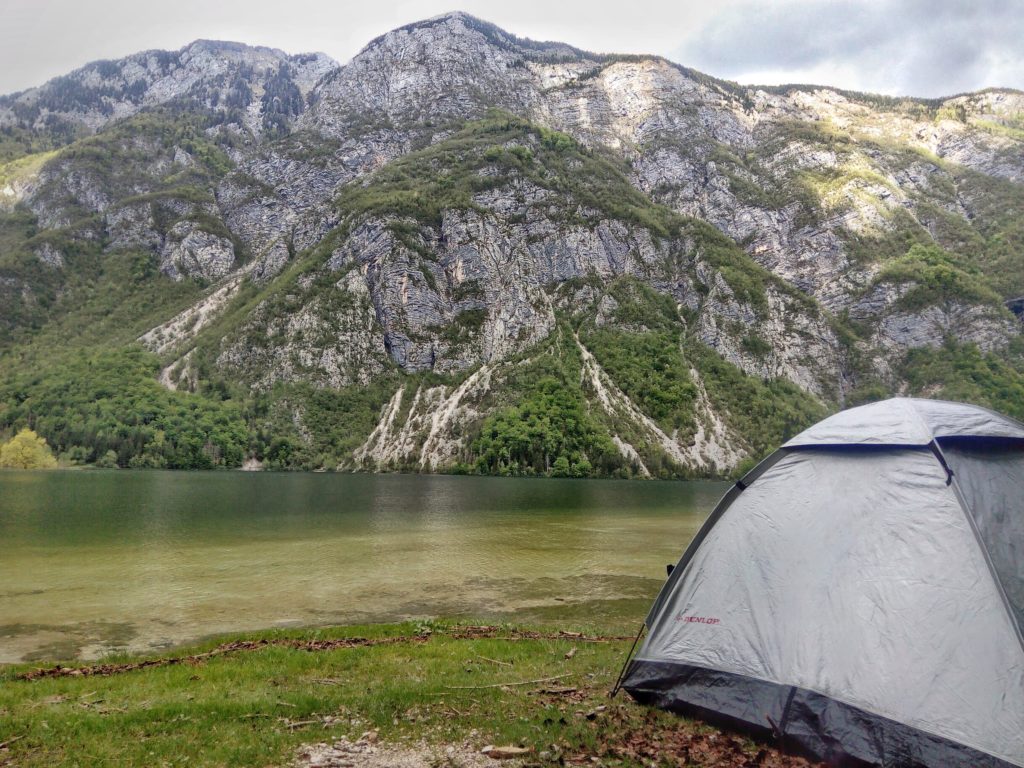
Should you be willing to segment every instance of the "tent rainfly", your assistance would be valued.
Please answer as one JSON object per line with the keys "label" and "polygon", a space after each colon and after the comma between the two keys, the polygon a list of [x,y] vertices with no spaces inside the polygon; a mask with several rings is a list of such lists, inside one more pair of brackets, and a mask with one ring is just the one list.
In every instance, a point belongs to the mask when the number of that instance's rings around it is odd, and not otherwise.
{"label": "tent rainfly", "polygon": [[626,671],[623,686],[637,700],[781,740],[783,746],[839,766],[982,768],[1024,766],[1024,435],[1024,425],[979,407],[931,400],[897,398],[840,412],[799,434],[755,468],[726,494],[670,575],[647,618],[648,636]]}

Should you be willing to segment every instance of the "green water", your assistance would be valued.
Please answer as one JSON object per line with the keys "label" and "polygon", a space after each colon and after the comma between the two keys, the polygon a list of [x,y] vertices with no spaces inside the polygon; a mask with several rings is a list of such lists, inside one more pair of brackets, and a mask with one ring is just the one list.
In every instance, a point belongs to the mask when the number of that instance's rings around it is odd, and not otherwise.
{"label": "green water", "polygon": [[99,656],[118,650],[144,651],[169,647],[216,633],[277,627],[389,621],[410,618],[449,617],[636,625],[664,580],[665,563],[674,562],[725,489],[723,483],[505,479],[439,476],[56,471],[52,472],[0,472],[0,662]]}

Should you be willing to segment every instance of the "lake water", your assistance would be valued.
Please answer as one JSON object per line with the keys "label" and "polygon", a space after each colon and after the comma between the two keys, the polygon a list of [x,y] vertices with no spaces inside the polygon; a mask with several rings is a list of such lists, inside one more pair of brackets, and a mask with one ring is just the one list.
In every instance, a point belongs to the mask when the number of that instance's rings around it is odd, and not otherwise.
{"label": "lake water", "polygon": [[380,622],[414,618],[444,617],[632,627],[638,625],[665,578],[665,564],[676,560],[728,485],[723,483],[513,479],[439,476],[99,471],[8,472],[0,472],[0,662],[98,657],[115,650],[143,651],[166,648],[213,634],[276,627]]}

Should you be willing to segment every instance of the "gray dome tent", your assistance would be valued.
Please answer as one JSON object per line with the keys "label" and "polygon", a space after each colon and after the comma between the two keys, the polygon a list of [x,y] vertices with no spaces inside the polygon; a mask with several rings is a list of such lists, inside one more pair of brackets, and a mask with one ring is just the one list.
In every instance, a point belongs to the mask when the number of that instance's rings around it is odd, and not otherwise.
{"label": "gray dome tent", "polygon": [[1022,424],[982,408],[939,401],[899,398],[843,411],[799,434],[748,474],[725,495],[669,577],[646,620],[648,635],[622,684],[638,700],[781,739],[782,744],[833,764],[965,768],[1024,766],[1024,432]]}

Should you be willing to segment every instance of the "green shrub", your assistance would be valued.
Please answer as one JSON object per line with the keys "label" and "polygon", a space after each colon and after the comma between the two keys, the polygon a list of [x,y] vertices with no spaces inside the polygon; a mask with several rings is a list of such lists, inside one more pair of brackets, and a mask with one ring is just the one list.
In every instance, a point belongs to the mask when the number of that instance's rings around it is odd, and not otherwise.
{"label": "green shrub", "polygon": [[988,284],[984,276],[968,263],[957,259],[937,246],[916,245],[911,247],[904,256],[885,265],[876,276],[874,283],[912,284],[912,288],[900,298],[897,306],[903,309],[913,310],[945,302],[979,303],[1001,306],[1002,302],[999,296]]}

